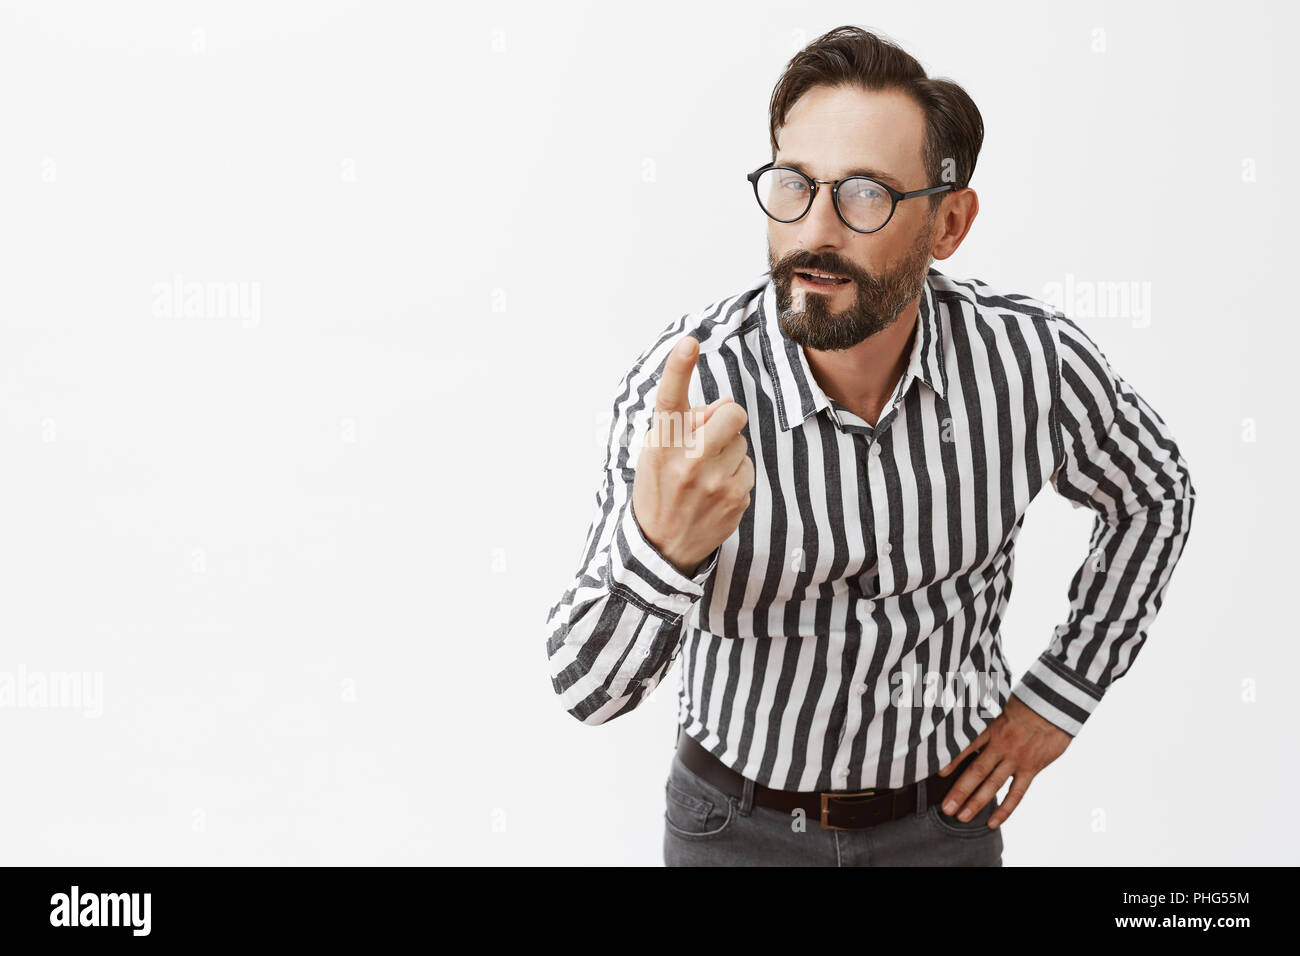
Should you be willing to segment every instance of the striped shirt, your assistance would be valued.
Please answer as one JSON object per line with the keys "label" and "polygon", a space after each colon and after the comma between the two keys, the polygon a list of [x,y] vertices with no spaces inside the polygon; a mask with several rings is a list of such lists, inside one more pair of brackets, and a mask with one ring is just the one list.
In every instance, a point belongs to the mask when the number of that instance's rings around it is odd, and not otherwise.
{"label": "striped shirt", "polygon": [[[737,295],[670,324],[625,375],[614,401],[605,468],[575,579],[549,613],[547,649],[553,686],[570,715],[596,725],[635,709],[681,656],[680,728],[739,774],[772,788],[810,791],[898,787],[926,777],[947,764],[1000,713],[1010,693],[1057,727],[1075,736],[1114,680],[1126,672],[1141,649],[1188,535],[1195,494],[1185,462],[1163,420],[1112,368],[1093,340],[1064,313],[1028,296],[996,291],[978,280],[956,281],[931,268],[921,295],[909,363],[874,427],[822,392],[802,351],[781,330],[770,272]],[[727,394],[743,407],[756,484],[740,525],[691,578],[681,573],[645,539],[630,505],[636,463],[654,412],[658,379],[674,343],[687,334],[702,343],[689,397],[695,407]],[[1014,546],[1029,503],[1049,481],[1060,495],[1097,513],[1087,555],[1069,583],[1069,616],[1014,688],[1007,679],[998,632],[1012,589]]]}

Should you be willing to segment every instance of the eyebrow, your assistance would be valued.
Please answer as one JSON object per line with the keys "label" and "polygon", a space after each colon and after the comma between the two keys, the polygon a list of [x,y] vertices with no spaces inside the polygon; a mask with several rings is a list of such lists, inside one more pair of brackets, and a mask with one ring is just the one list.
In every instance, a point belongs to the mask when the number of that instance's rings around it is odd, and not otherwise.
{"label": "eyebrow", "polygon": [[[859,167],[845,172],[843,178],[854,176],[866,176],[878,180],[901,190],[902,186],[897,178],[886,172],[868,167]],[[774,163],[779,166],[793,167],[806,173],[806,164],[797,160],[779,159]]]}

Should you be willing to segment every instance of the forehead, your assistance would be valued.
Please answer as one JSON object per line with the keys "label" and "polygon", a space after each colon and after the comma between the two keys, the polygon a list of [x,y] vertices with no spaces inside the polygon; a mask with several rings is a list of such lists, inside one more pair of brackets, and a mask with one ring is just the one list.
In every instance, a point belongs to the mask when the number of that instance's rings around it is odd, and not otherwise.
{"label": "forehead", "polygon": [[905,94],[895,90],[865,91],[857,88],[817,86],[810,89],[795,102],[778,134],[777,162],[801,161],[801,170],[815,178],[830,180],[843,177],[853,170],[868,167],[890,174],[913,189],[924,177],[923,150],[925,135],[925,118],[922,108]]}

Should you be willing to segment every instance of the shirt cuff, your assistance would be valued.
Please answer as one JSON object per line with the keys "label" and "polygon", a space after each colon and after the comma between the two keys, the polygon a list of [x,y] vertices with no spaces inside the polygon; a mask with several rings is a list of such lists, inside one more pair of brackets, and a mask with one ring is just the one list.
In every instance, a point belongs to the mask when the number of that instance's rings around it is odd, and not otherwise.
{"label": "shirt cuff", "polygon": [[692,576],[685,575],[661,554],[646,538],[636,518],[630,497],[624,506],[609,554],[609,571],[611,580],[621,587],[625,593],[630,592],[638,605],[655,610],[663,616],[676,617],[686,612],[703,594],[704,586],[715,567],[721,550],[717,548]]}
{"label": "shirt cuff", "polygon": [[1103,696],[1104,689],[1075,673],[1048,652],[1044,652],[1030,667],[1012,691],[1016,697],[1042,717],[1072,736],[1076,736]]}

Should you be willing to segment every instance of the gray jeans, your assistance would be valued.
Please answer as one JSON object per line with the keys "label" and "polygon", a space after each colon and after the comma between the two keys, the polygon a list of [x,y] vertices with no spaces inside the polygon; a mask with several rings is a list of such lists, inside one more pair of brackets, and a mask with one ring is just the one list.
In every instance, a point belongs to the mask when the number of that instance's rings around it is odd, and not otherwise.
{"label": "gray jeans", "polygon": [[819,819],[753,805],[753,781],[746,781],[744,796],[731,796],[696,775],[674,754],[665,788],[664,863],[668,866],[1002,866],[1002,831],[985,826],[998,803],[996,796],[967,823],[942,813],[939,804],[890,822],[855,830],[823,830]]}

